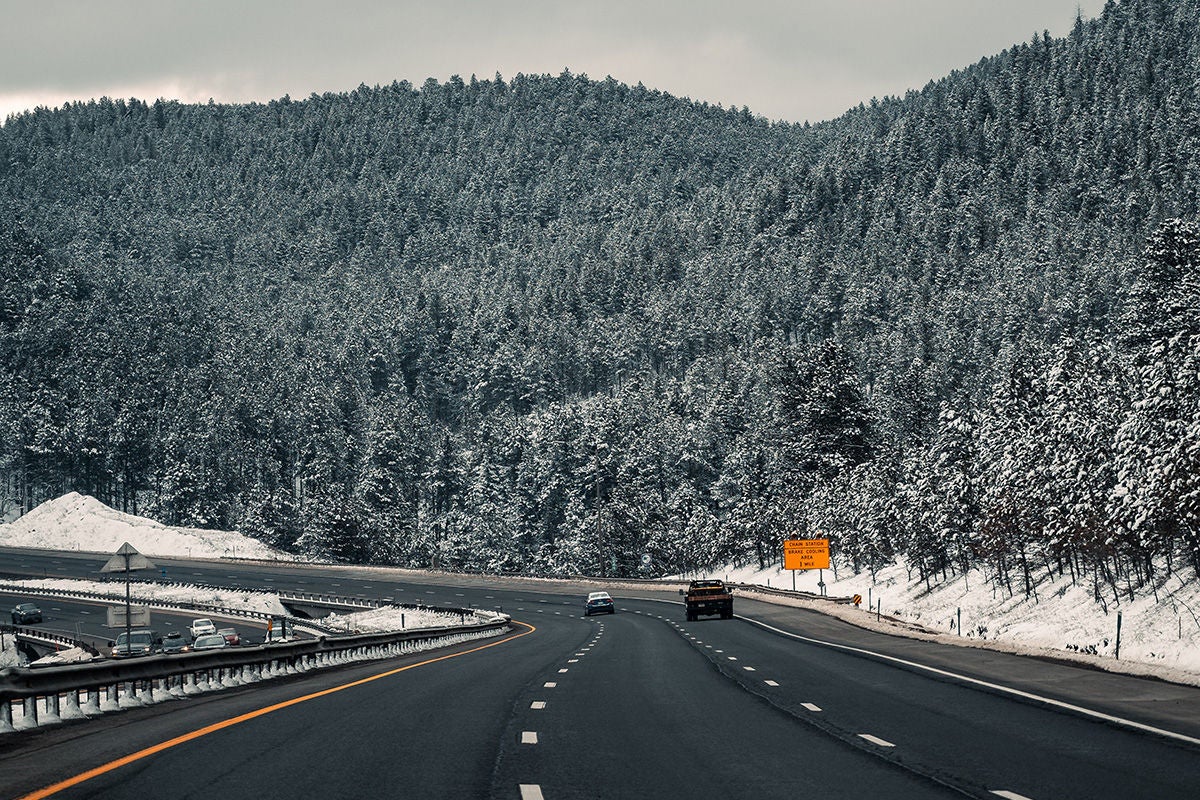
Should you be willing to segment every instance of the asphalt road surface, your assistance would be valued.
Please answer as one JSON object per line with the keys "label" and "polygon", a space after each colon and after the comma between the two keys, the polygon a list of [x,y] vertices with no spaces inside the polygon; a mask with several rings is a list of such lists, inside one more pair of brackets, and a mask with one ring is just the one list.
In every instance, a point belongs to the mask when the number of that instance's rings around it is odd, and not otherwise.
{"label": "asphalt road surface", "polygon": [[[647,590],[616,591],[618,614],[582,618],[583,587],[353,568],[322,568],[171,561],[167,573],[175,580],[395,598],[399,602],[503,608],[517,623],[505,637],[384,661],[345,667],[0,737],[0,797],[20,797],[63,781],[79,781],[47,796],[70,798],[217,797],[228,798],[494,797],[499,798],[917,798],[965,797],[1043,800],[1200,797],[1200,689],[1094,671],[1075,666],[881,635],[811,612],[738,598],[735,619],[686,622],[678,596]],[[87,576],[104,558],[0,550],[0,577]]]}

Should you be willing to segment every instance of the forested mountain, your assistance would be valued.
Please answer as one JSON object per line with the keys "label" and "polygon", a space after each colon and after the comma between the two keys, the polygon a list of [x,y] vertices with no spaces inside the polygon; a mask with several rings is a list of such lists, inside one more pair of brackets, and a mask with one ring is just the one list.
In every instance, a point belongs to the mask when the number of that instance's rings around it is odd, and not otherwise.
{"label": "forested mountain", "polygon": [[25,506],[73,489],[169,523],[236,528],[276,545],[336,559],[531,574],[633,574],[674,570],[777,557],[782,538],[829,536],[840,564],[872,569],[903,553],[930,580],[981,563],[1010,591],[1031,591],[1039,569],[1111,585],[1142,582],[1180,557],[1200,567],[1200,227],[1200,0],[1124,0],[1061,40],[1042,35],[900,98],[873,100],[826,124],[798,126],[574,74],[405,84],[247,106],[104,100],[14,116],[0,130],[0,460],[13,500]]}

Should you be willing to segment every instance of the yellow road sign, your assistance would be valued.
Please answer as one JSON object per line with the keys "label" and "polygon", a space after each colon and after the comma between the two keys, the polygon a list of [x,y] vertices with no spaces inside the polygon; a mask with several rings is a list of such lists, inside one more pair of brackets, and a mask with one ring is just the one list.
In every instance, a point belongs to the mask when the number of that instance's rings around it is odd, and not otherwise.
{"label": "yellow road sign", "polygon": [[813,540],[788,540],[784,542],[784,569],[791,570],[824,569],[830,568],[829,545],[828,539],[815,539]]}

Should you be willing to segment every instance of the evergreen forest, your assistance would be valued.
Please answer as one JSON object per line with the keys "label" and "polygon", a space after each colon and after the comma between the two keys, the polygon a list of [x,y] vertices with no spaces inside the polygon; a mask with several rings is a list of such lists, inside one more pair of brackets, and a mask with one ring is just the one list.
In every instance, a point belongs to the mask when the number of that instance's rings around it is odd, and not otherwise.
{"label": "evergreen forest", "polygon": [[900,97],[873,99],[821,124],[771,122],[752,113],[577,74],[431,80],[246,105],[105,99],[11,116],[0,129],[0,501],[17,512],[72,490],[168,524],[233,529],[312,558],[505,574],[643,576],[778,560],[783,539],[828,537],[839,569],[874,570],[901,557],[928,584],[976,567],[1011,593],[1030,592],[1047,572],[1114,594],[1200,561],[1200,0],[1111,0],[1097,20],[1079,19],[1064,39],[1043,33]]}

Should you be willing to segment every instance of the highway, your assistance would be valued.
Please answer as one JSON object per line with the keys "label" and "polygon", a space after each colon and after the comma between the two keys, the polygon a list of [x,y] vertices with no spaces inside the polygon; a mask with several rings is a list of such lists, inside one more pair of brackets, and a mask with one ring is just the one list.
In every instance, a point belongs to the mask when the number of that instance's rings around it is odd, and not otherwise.
{"label": "highway", "polygon": [[[580,614],[586,586],[368,569],[167,561],[171,579],[393,598],[401,602],[500,608],[514,617],[513,631],[505,637],[374,663],[355,665],[0,737],[0,797],[21,797],[101,767],[100,773],[44,796],[71,798],[217,797],[230,798],[492,797],[497,798],[686,798],[712,794],[732,798],[923,798],[962,797],[1055,800],[1078,798],[1195,798],[1200,795],[1200,690],[1040,660],[878,634],[823,615],[738,597],[733,620],[686,621],[677,595],[647,589],[615,590],[618,614],[586,618]],[[104,557],[0,549],[0,577],[94,577]]]}

